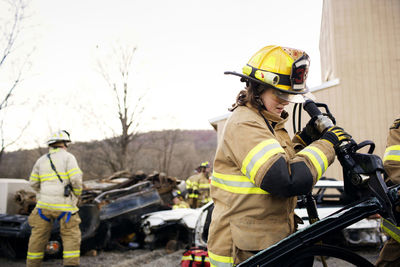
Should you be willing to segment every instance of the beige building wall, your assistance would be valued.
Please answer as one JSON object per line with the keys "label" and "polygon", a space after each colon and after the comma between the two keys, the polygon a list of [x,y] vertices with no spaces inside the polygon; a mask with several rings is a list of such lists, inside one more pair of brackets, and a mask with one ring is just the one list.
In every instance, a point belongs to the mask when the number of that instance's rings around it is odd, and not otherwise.
{"label": "beige building wall", "polygon": [[[400,113],[400,0],[325,0],[323,5],[320,40],[321,70],[321,78],[323,82],[335,79],[340,79],[339,85],[316,92],[317,101],[327,103],[335,116],[338,124],[351,134],[356,141],[371,140],[376,144],[375,154],[383,157],[388,130],[394,119],[399,117]],[[340,164],[338,162],[327,170],[326,176],[331,177],[342,178]]]}

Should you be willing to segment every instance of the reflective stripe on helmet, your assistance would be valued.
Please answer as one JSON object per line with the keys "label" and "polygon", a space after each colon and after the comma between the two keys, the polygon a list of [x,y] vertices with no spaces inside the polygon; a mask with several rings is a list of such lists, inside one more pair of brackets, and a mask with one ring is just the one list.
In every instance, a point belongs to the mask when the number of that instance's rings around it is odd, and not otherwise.
{"label": "reflective stripe on helmet", "polygon": [[383,161],[384,162],[388,160],[396,161],[400,161],[400,145],[395,145],[387,147],[384,154]]}
{"label": "reflective stripe on helmet", "polygon": [[280,145],[278,141],[274,139],[270,139],[263,141],[255,146],[246,156],[242,163],[241,171],[245,175],[250,179],[252,183],[254,183],[254,179],[260,167],[266,162],[274,155],[281,153],[285,153],[283,149]]}
{"label": "reflective stripe on helmet", "polygon": [[241,194],[269,194],[269,193],[258,187],[253,183],[252,183],[248,177],[239,175],[222,174],[214,171],[211,180],[211,185],[212,185],[221,189],[232,193]]}
{"label": "reflective stripe on helmet", "polygon": [[326,170],[328,166],[328,161],[326,156],[321,150],[316,147],[312,146],[308,146],[296,154],[301,155],[303,155],[310,159],[310,160],[315,168],[316,168],[318,176],[317,175],[317,180],[319,179]]}

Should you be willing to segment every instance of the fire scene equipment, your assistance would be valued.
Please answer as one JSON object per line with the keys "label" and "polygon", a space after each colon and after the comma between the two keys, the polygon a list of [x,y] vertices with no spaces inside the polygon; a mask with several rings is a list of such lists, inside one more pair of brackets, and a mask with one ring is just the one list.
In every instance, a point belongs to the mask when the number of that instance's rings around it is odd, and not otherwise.
{"label": "fire scene equipment", "polygon": [[197,247],[193,247],[184,252],[182,258],[181,263],[181,267],[210,267],[210,261],[209,259],[207,250]]}
{"label": "fire scene equipment", "polygon": [[306,94],[310,96],[309,90],[306,86],[306,82],[310,63],[310,58],[304,51],[296,49],[272,45],[263,48],[253,55],[247,64],[242,69],[243,74],[229,71],[225,72],[225,74],[231,74],[241,77],[243,81],[251,81],[263,85],[277,89],[277,96],[287,101],[295,103],[301,103],[305,101],[301,95]]}
{"label": "fire scene equipment", "polygon": [[47,144],[50,145],[59,142],[67,142],[65,143],[71,142],[70,135],[66,130],[61,130],[55,133],[48,139]]}

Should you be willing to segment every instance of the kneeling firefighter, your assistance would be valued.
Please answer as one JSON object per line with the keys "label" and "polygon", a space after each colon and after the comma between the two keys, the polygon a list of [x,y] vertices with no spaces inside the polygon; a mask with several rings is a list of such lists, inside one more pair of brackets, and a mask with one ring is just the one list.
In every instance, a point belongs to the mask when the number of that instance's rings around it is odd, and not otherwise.
{"label": "kneeling firefighter", "polygon": [[242,82],[246,83],[245,89],[241,91],[231,109],[232,113],[225,125],[224,133],[216,152],[211,183],[211,196],[215,204],[210,227],[208,241],[209,256],[213,266],[232,266],[242,262],[259,251],[268,247],[286,237],[295,231],[296,225],[294,210],[298,195],[307,194],[333,161],[335,156],[334,146],[351,137],[341,128],[334,126],[322,134],[311,134],[316,132],[312,120],[291,140],[284,126],[289,114],[283,108],[291,102],[303,103],[307,94],[306,80],[310,60],[307,54],[301,50],[277,46],[267,46],[258,51],[243,68],[243,73],[229,72],[224,73],[240,76]]}
{"label": "kneeling firefighter", "polygon": [[71,142],[69,133],[65,130],[54,133],[48,141],[49,149],[49,153],[42,156],[35,163],[29,179],[30,186],[37,192],[37,203],[28,220],[29,224],[32,228],[27,255],[27,266],[40,266],[44,256],[44,251],[50,236],[54,220],[59,221],[61,235],[63,246],[63,262],[64,266],[79,266],[80,262],[80,254],[81,232],[79,226],[81,221],[78,212],[77,201],[82,192],[82,173],[75,158],[71,153],[67,152],[67,143]]}

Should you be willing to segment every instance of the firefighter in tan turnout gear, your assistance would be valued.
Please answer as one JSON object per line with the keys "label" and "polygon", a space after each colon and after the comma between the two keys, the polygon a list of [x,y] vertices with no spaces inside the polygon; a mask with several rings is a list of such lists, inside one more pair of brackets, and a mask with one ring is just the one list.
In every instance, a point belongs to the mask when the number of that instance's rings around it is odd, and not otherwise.
{"label": "firefighter in tan turnout gear", "polygon": [[67,143],[71,142],[69,134],[66,130],[55,133],[48,141],[49,149],[49,153],[42,156],[36,161],[29,179],[30,184],[37,193],[37,203],[35,208],[29,217],[28,222],[32,229],[27,254],[27,266],[40,266],[44,255],[44,251],[48,241],[54,221],[58,219],[60,226],[60,232],[63,244],[63,262],[64,266],[79,266],[80,260],[80,252],[81,234],[79,226],[81,221],[78,212],[77,202],[82,190],[82,173],[75,158],[71,153],[67,152]]}
{"label": "firefighter in tan turnout gear", "polygon": [[186,188],[188,192],[188,202],[191,208],[197,208],[203,206],[211,200],[210,195],[210,185],[208,177],[209,175],[209,162],[208,161],[201,163],[199,167],[197,168],[198,172],[197,174],[193,175],[186,180]]}
{"label": "firefighter in tan turnout gear", "polygon": [[212,266],[232,266],[245,260],[259,251],[272,245],[294,232],[296,227],[294,209],[296,205],[296,196],[307,194],[333,161],[335,156],[334,145],[351,138],[342,128],[335,126],[318,136],[309,134],[314,126],[310,121],[301,132],[297,133],[292,142],[284,126],[289,116],[283,108],[291,102],[303,102],[308,90],[305,84],[309,65],[309,58],[306,53],[300,50],[277,46],[267,46],[258,51],[243,68],[243,73],[229,72],[224,73],[240,76],[242,82],[246,83],[245,89],[241,91],[231,109],[232,113],[225,125],[223,136],[217,148],[211,182],[211,195],[215,205],[212,215],[208,241],[208,250]]}
{"label": "firefighter in tan turnout gear", "polygon": [[[389,135],[388,135],[386,148],[383,160],[385,172],[386,172],[391,183],[400,184],[400,114],[399,118],[394,121],[389,130]],[[383,219],[382,225],[382,229],[391,237],[385,244],[382,250],[376,263],[376,266],[383,267],[391,267],[400,266],[400,228],[393,225],[388,221]]]}

